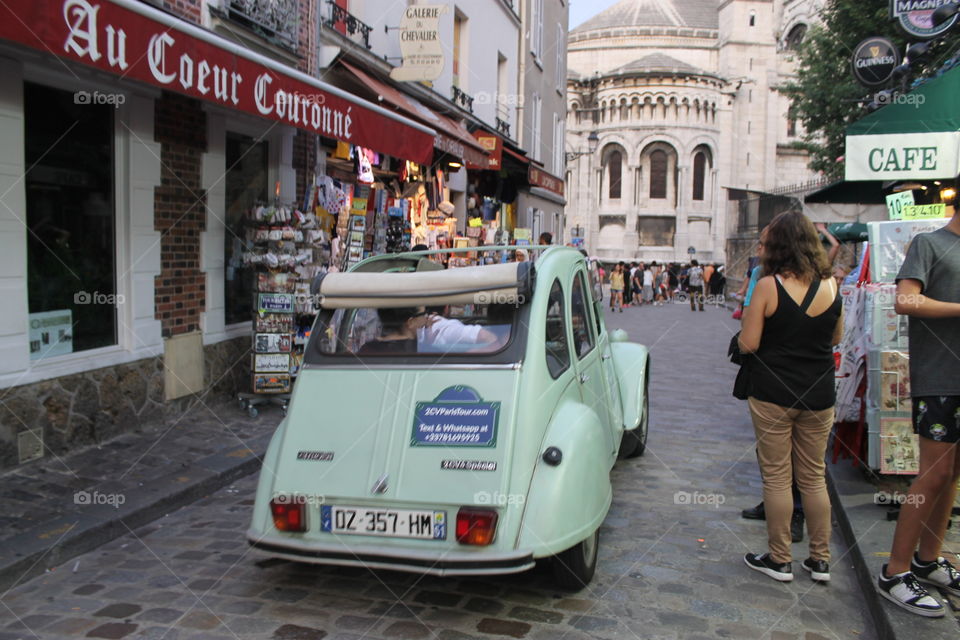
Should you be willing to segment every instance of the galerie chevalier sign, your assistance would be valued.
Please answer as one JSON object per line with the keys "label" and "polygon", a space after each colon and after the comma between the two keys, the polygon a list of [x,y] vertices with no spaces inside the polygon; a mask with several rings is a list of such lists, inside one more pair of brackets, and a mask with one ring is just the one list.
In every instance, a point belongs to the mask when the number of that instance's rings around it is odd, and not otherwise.
{"label": "galerie chevalier sign", "polygon": [[7,0],[0,4],[0,38],[18,42],[40,51],[165,89],[341,140],[428,165],[432,159],[433,135],[424,128],[401,122],[386,111],[349,98],[348,94],[288,67],[257,56],[209,32],[171,17],[145,4],[131,0]]}
{"label": "galerie chevalier sign", "polygon": [[399,30],[400,48],[403,61],[401,66],[390,71],[390,78],[396,81],[431,81],[437,79],[443,70],[445,60],[439,33],[439,19],[449,8],[445,5],[414,5],[406,8],[400,23]]}

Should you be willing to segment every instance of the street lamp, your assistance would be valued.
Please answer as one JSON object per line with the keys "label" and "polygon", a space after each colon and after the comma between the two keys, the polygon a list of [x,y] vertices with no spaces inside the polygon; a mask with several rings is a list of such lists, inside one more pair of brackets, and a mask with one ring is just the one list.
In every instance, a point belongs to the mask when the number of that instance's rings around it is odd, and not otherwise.
{"label": "street lamp", "polygon": [[587,139],[588,145],[588,151],[568,152],[565,153],[565,159],[567,163],[571,162],[575,159],[581,156],[594,153],[595,152],[599,142],[599,137],[597,131],[595,130],[590,132]]}

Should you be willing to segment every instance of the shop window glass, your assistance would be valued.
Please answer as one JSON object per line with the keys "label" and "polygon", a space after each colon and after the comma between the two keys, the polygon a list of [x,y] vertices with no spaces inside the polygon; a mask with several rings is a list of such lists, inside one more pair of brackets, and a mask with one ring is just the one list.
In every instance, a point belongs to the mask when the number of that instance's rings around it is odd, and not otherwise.
{"label": "shop window glass", "polygon": [[27,83],[24,87],[25,162],[28,170],[24,178],[26,196],[29,344],[31,360],[117,344],[117,306],[124,302],[116,293],[116,269],[114,195],[114,106],[76,102],[73,92]]}
{"label": "shop window glass", "polygon": [[266,204],[268,196],[268,144],[243,135],[228,132],[226,141],[225,212],[225,280],[224,284],[226,324],[251,321],[253,310],[253,270],[243,267],[242,255],[247,245],[245,223],[249,210],[259,203]]}
{"label": "shop window glass", "polygon": [[594,338],[590,327],[589,292],[583,281],[583,274],[579,273],[574,279],[571,299],[572,303],[571,319],[574,336],[574,345],[578,358],[582,358],[594,348]]}
{"label": "shop window glass", "polygon": [[607,161],[608,171],[608,198],[613,199],[621,199],[622,156],[619,151],[613,151],[609,156]]}
{"label": "shop window glass", "polygon": [[547,306],[546,321],[546,363],[551,376],[556,379],[570,366],[570,359],[563,293],[559,280],[555,280],[551,288]]}
{"label": "shop window glass", "polygon": [[658,149],[653,151],[650,155],[650,180],[649,197],[652,199],[663,199],[667,197],[667,169],[668,161],[667,154],[663,151]]}

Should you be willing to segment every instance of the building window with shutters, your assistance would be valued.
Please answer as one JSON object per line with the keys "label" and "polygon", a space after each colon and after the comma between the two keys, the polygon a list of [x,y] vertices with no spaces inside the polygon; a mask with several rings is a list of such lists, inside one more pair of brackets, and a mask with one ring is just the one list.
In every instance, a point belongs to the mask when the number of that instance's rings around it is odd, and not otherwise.
{"label": "building window with shutters", "polygon": [[658,149],[650,152],[650,178],[649,197],[652,199],[666,199],[667,193],[668,155],[662,150]]}
{"label": "building window with shutters", "polygon": [[608,196],[609,199],[620,199],[622,190],[622,154],[618,151],[612,151],[609,155],[607,160]]}

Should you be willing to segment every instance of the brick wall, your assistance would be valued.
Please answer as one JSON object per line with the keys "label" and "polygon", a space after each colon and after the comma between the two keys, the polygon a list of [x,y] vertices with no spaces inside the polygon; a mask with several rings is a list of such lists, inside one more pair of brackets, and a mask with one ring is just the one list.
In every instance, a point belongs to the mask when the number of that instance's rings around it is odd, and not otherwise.
{"label": "brick wall", "polygon": [[161,232],[161,273],[156,278],[155,318],[161,320],[163,337],[196,331],[200,329],[200,314],[205,308],[205,275],[200,269],[200,233],[205,230],[206,212],[206,192],[201,188],[202,155],[206,150],[206,117],[200,101],[166,92],[155,103],[155,141],[161,144],[161,184],[154,190],[155,229]]}
{"label": "brick wall", "polygon": [[163,6],[166,10],[189,22],[199,25],[202,21],[201,15],[201,11],[203,3],[202,0],[165,0]]}

